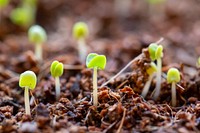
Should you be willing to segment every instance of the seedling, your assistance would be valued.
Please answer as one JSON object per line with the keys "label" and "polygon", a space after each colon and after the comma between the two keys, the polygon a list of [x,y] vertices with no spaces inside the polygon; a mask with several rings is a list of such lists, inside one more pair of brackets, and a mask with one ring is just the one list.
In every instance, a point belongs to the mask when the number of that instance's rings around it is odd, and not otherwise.
{"label": "seedling", "polygon": [[99,69],[103,70],[105,68],[106,64],[106,56],[102,55],[99,55],[95,53],[92,53],[88,54],[88,55],[86,59],[86,65],[88,68],[92,68],[93,70],[93,105],[96,106],[98,105],[98,93],[97,95],[98,90],[96,89],[98,89],[97,84],[97,70]]}
{"label": "seedling", "polygon": [[34,72],[30,71],[26,71],[20,75],[19,84],[20,87],[25,89],[24,93],[25,103],[25,110],[26,114],[30,115],[31,114],[30,111],[29,96],[29,89],[32,90],[35,88],[37,80],[37,78]]}
{"label": "seedling", "polygon": [[19,7],[16,8],[11,11],[10,18],[13,23],[24,28],[28,28],[29,26],[35,22],[36,11],[37,5],[37,0],[21,0],[21,4],[20,2]]}
{"label": "seedling", "polygon": [[60,97],[60,81],[59,77],[63,74],[63,63],[57,61],[53,61],[50,68],[51,75],[55,78],[55,83],[56,97],[57,101]]}
{"label": "seedling", "polygon": [[196,65],[197,68],[200,68],[200,56],[197,60]]}
{"label": "seedling", "polygon": [[162,67],[162,62],[161,58],[163,57],[163,46],[161,45],[157,45],[157,43],[153,43],[149,45],[148,49],[150,56],[151,60],[154,61],[156,60],[157,62],[157,66],[156,81],[156,85],[155,92],[153,98],[156,100],[158,97],[160,93],[161,83],[161,79],[162,69],[161,71]]}
{"label": "seedling", "polygon": [[40,61],[42,61],[42,43],[44,43],[47,39],[46,31],[40,26],[39,25],[35,25],[31,27],[28,32],[28,36],[30,41],[31,42],[35,44],[35,54],[36,58]]}
{"label": "seedling", "polygon": [[157,68],[154,62],[151,62],[150,66],[147,70],[147,74],[149,75],[148,80],[145,85],[144,87],[141,95],[145,98],[148,92],[151,85],[151,83],[156,74],[157,70]]}
{"label": "seedling", "polygon": [[75,23],[75,24],[73,28],[73,37],[77,40],[78,44],[79,57],[82,62],[82,64],[85,60],[87,53],[87,46],[85,40],[88,35],[88,27],[86,23],[82,22],[79,22]]}
{"label": "seedling", "polygon": [[171,83],[171,87],[172,101],[172,106],[176,106],[176,83],[180,81],[180,73],[178,69],[174,68],[170,68],[167,73],[167,82],[170,83]]}
{"label": "seedling", "polygon": [[4,8],[5,7],[9,4],[9,0],[0,0],[0,8]]}

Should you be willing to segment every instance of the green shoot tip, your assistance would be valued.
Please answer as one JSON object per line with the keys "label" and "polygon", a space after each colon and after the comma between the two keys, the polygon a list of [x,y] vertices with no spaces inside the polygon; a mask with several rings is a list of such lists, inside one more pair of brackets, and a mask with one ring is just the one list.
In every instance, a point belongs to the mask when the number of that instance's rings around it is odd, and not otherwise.
{"label": "green shoot tip", "polygon": [[63,73],[63,63],[57,61],[53,61],[50,68],[51,75],[54,77],[60,77]]}

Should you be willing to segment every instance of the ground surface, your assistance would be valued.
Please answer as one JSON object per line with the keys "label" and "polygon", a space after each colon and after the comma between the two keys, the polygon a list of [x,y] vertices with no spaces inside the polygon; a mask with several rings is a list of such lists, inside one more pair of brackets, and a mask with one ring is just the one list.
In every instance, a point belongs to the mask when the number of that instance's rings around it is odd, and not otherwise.
{"label": "ground surface", "polygon": [[[121,132],[170,132],[191,133],[200,131],[200,86],[199,69],[196,68],[196,62],[198,55],[200,55],[200,0],[168,0],[164,3],[159,5],[149,5],[146,1],[140,0],[132,0],[132,4],[128,4],[131,8],[125,7],[129,11],[115,8],[114,0],[53,0],[41,0],[38,4],[37,16],[36,23],[41,25],[47,30],[48,36],[48,40],[44,45],[44,60],[42,64],[38,64],[33,52],[34,48],[29,42],[26,33],[27,29],[19,27],[11,23],[8,17],[9,12],[20,2],[17,0],[13,0],[10,5],[1,11],[0,32],[0,132],[62,132]],[[165,39],[162,43],[164,48],[163,69],[164,74],[171,67],[175,67],[179,69],[181,73],[181,81],[179,84],[185,89],[177,88],[177,95],[178,103],[177,107],[170,107],[171,95],[170,86],[163,77],[162,90],[159,99],[155,101],[151,99],[151,93],[155,86],[156,81],[152,84],[151,89],[146,99],[143,99],[140,95],[142,89],[148,78],[146,71],[150,61],[148,53],[146,49],[151,42],[155,42],[162,37]],[[99,104],[97,108],[93,106],[91,101],[92,81],[92,70],[86,69],[84,64],[81,64],[78,58],[77,46],[76,41],[72,38],[71,31],[73,24],[78,21],[84,21],[89,24],[90,35],[86,41],[91,52],[96,52],[107,56],[107,65],[105,71],[99,71],[98,80],[98,85],[100,86],[122,69],[126,64],[137,56],[140,55],[128,69],[107,85],[99,88]],[[18,86],[19,74],[26,70],[32,70],[38,75],[38,81],[36,89],[32,91],[35,101],[31,98],[31,116],[25,115],[24,108],[23,90]],[[49,64],[56,59],[66,64],[64,73],[61,79],[61,97],[59,101],[55,100],[54,80],[49,73]],[[71,69],[68,65],[75,65]]]}

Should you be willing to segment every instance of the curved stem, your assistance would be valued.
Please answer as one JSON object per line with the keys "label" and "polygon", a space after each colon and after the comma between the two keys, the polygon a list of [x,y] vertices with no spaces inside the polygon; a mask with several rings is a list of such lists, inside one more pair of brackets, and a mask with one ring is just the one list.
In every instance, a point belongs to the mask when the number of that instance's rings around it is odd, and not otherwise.
{"label": "curved stem", "polygon": [[97,84],[97,70],[96,66],[93,70],[93,105],[96,106],[98,105],[98,93],[97,95],[98,90],[96,89],[98,89]]}
{"label": "curved stem", "polygon": [[59,100],[60,96],[60,81],[59,77],[55,77],[55,84],[56,96],[56,100]]}
{"label": "curved stem", "polygon": [[78,47],[79,57],[82,63],[85,63],[85,61],[87,54],[87,47],[84,39],[79,39],[78,42]]}
{"label": "curved stem", "polygon": [[156,82],[156,86],[154,96],[153,97],[155,101],[158,97],[160,93],[161,85],[161,81],[162,83],[161,79],[162,69],[161,71],[162,67],[162,63],[161,58],[158,58],[157,61],[157,69]]}
{"label": "curved stem", "polygon": [[174,82],[173,81],[171,87],[172,101],[172,106],[174,106],[175,108],[176,104],[176,83]]}
{"label": "curved stem", "polygon": [[25,111],[27,115],[30,115],[31,114],[30,111],[29,96],[29,88],[27,87],[26,86],[24,92],[24,96],[25,100],[24,98],[25,106]]}
{"label": "curved stem", "polygon": [[146,83],[144,87],[141,95],[145,98],[148,92],[152,81],[155,76],[155,73],[154,73],[150,75],[147,82]]}
{"label": "curved stem", "polygon": [[40,61],[42,61],[43,57],[42,59],[42,44],[35,44],[35,54],[36,58]]}

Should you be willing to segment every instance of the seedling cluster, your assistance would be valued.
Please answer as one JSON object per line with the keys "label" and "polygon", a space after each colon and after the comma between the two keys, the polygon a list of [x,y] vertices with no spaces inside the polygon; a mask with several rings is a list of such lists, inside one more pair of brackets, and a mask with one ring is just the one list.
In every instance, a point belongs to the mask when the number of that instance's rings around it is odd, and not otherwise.
{"label": "seedling cluster", "polygon": [[[88,29],[87,25],[83,22],[79,22],[74,25],[73,30],[73,35],[75,39],[77,39],[79,47],[79,51],[80,59],[84,61],[86,57],[86,64],[87,68],[93,69],[93,91],[92,95],[93,101],[93,105],[96,106],[98,105],[98,88],[97,79],[98,75],[97,74],[98,70],[102,70],[105,69],[106,63],[106,56],[104,55],[100,55],[96,53],[91,53],[86,56],[87,52],[87,48],[85,42],[85,40],[88,35]],[[151,61],[150,66],[146,71],[149,77],[144,87],[141,95],[145,98],[148,93],[149,89],[154,78],[156,77],[156,84],[155,93],[153,93],[153,97],[156,101],[160,93],[161,86],[162,80],[161,81],[162,69],[163,46],[159,44],[158,46],[159,42],[156,43],[151,43],[148,48],[148,50],[150,57]],[[35,55],[40,62],[42,59],[42,45],[47,39],[47,35],[45,31],[42,27],[38,25],[35,25],[29,28],[28,35],[29,41],[35,44]],[[37,78],[34,72],[30,71],[26,71],[20,75],[19,84],[19,86],[25,89],[24,93],[26,114],[30,115],[29,94],[29,89],[32,90],[36,87]],[[54,61],[53,61],[50,67],[50,71],[51,75],[55,78],[55,84],[56,100],[59,100],[60,96],[60,76],[62,76],[64,70],[63,68],[64,64],[56,60]],[[172,68],[168,71],[167,76],[167,81],[170,85],[171,83],[172,101],[172,106],[176,106],[176,85],[180,80],[180,75],[179,71],[175,68]],[[121,74],[134,60],[133,60],[121,71],[117,75]],[[200,64],[200,58],[199,58],[197,63]]]}
{"label": "seedling cluster", "polygon": [[86,65],[88,68],[92,68],[93,70],[93,105],[96,106],[98,105],[98,93],[97,78],[97,70],[99,69],[103,70],[105,68],[106,64],[106,56],[104,55],[99,55],[95,53],[92,53],[88,54],[88,55],[86,59]]}

